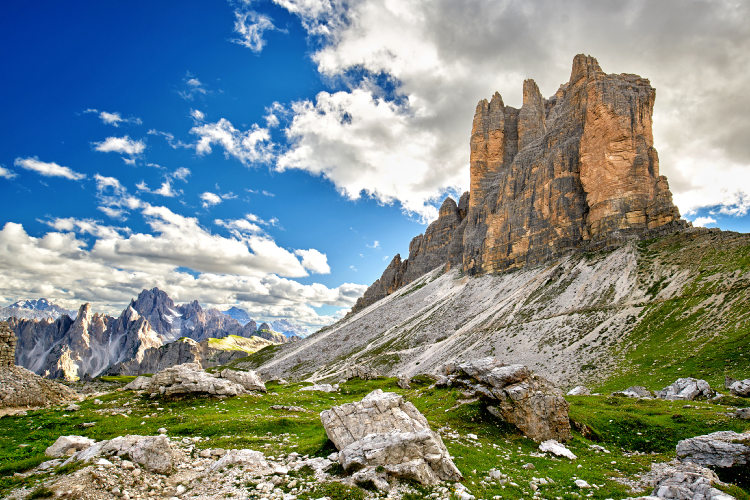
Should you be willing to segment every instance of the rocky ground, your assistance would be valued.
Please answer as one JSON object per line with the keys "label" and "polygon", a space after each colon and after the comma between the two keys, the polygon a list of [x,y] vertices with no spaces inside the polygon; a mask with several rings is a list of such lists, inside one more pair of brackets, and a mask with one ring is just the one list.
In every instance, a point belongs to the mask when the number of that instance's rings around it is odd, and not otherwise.
{"label": "rocky ground", "polygon": [[[174,399],[123,390],[94,396],[73,404],[29,411],[24,415],[4,416],[0,422],[0,496],[11,498],[41,498],[52,495],[62,498],[196,498],[353,499],[374,497],[460,499],[535,498],[626,498],[655,493],[656,486],[674,492],[686,485],[746,499],[750,486],[745,479],[722,472],[714,479],[712,470],[682,470],[675,451],[680,441],[720,431],[749,432],[750,422],[737,417],[737,409],[748,405],[749,399],[726,395],[709,401],[647,399],[605,395],[567,396],[573,433],[567,443],[536,442],[490,413],[491,402],[476,398],[462,386],[437,387],[429,377],[419,377],[405,383],[394,378],[354,379],[342,383],[333,392],[301,391],[305,384],[266,383],[267,393],[250,392],[233,397],[182,396]],[[345,471],[339,462],[336,446],[329,439],[319,413],[337,407],[348,408],[378,389],[401,396],[393,410],[400,416],[399,405],[412,404],[442,443],[463,479],[459,482],[442,479],[436,484],[423,485],[412,481],[392,481],[386,490],[378,491],[373,483],[353,484],[354,470]],[[63,463],[67,455],[55,460],[45,454],[45,450],[66,434],[89,437],[110,453],[91,457],[90,463]],[[147,453],[138,451],[137,437],[116,440],[117,446],[101,444],[119,436],[151,436]],[[167,470],[159,459],[159,446],[168,446],[171,465]],[[373,467],[376,475],[387,468]],[[121,456],[111,450],[126,450]],[[731,485],[738,481],[745,489]]]}

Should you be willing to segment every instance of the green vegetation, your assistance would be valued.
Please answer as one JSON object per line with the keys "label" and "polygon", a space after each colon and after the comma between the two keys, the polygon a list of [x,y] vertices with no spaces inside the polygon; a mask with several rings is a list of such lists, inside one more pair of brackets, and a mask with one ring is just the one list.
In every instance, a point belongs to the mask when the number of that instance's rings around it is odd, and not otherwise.
{"label": "green vegetation", "polygon": [[[418,377],[408,390],[400,389],[392,378],[367,381],[354,379],[342,384],[340,393],[325,394],[297,391],[303,384],[281,385],[269,382],[267,394],[223,399],[195,398],[174,401],[141,397],[129,392],[117,392],[98,397],[104,403],[96,406],[91,399],[81,402],[79,412],[66,412],[59,408],[33,411],[24,416],[5,416],[0,423],[0,495],[23,483],[30,485],[48,476],[41,474],[24,479],[13,477],[13,473],[30,469],[45,460],[44,451],[59,435],[80,434],[99,440],[126,434],[156,434],[159,427],[166,427],[171,436],[202,436],[210,439],[199,442],[197,447],[252,448],[273,456],[293,452],[323,457],[335,451],[320,422],[319,412],[332,406],[358,400],[377,388],[402,394],[423,412],[434,430],[440,429],[445,443],[465,477],[464,483],[476,497],[528,498],[534,494],[530,485],[533,478],[544,478],[547,483],[538,485],[542,498],[578,498],[581,493],[573,483],[577,477],[599,487],[589,491],[593,498],[624,498],[632,494],[617,478],[631,478],[648,469],[652,462],[672,460],[676,442],[681,439],[718,430],[745,431],[750,423],[728,417],[728,406],[742,403],[736,398],[715,402],[692,402],[686,409],[683,402],[588,396],[568,398],[571,403],[570,416],[586,434],[575,432],[569,447],[579,458],[575,462],[539,454],[536,443],[523,437],[516,429],[490,415],[480,401],[461,405],[464,396],[459,390],[433,388],[426,377]],[[364,498],[367,491],[323,481],[298,498]],[[270,409],[271,405],[297,405],[311,411],[304,413],[292,413]],[[505,484],[487,479],[488,471],[494,468],[509,476]],[[432,490],[414,485],[408,499],[424,498]],[[750,491],[733,486],[735,496],[747,495]],[[609,453],[591,448],[594,444],[604,447]],[[95,422],[92,427],[82,427],[83,422]],[[466,437],[470,433],[478,435],[476,440]],[[304,469],[293,474],[305,475]]]}
{"label": "green vegetation", "polygon": [[270,341],[257,336],[249,337],[245,337],[234,335],[229,335],[222,338],[208,338],[208,346],[215,349],[234,351],[241,351],[250,354],[254,353],[272,344]]}

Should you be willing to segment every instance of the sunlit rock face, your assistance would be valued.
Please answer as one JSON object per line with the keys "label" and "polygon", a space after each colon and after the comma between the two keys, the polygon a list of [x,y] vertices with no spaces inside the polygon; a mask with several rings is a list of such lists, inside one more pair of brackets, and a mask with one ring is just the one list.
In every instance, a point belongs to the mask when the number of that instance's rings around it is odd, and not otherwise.
{"label": "sunlit rock face", "polygon": [[398,255],[380,278],[354,307],[356,312],[437,267],[459,267],[468,274],[494,273],[546,262],[571,251],[611,249],[629,240],[669,233],[686,226],[672,200],[666,177],[659,175],[658,155],[653,145],[652,120],[655,92],[647,79],[628,74],[605,74],[592,56],[578,55],[574,58],[570,79],[549,99],[543,98],[534,80],[525,80],[523,87],[523,103],[520,109],[505,105],[499,93],[479,102],[476,108],[470,139],[470,191],[462,196],[458,205],[450,199],[444,202],[437,220],[411,242],[409,259],[402,261]]}

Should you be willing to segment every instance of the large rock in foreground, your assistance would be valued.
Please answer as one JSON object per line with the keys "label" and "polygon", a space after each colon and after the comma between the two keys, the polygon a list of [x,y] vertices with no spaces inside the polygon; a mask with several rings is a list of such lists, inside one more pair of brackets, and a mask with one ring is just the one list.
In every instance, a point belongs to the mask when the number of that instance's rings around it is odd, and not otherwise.
{"label": "large rock in foreground", "polygon": [[122,457],[126,457],[150,471],[162,474],[167,474],[172,472],[176,457],[176,451],[165,435],[153,436],[125,435],[92,444],[77,452],[67,460],[65,464],[79,461],[88,462],[97,457],[104,457],[116,455]]}
{"label": "large rock in foreground", "polygon": [[453,462],[439,435],[431,430],[426,419],[414,406],[395,393],[386,393],[378,389],[367,395],[362,401],[334,407],[321,413],[321,420],[328,436],[340,452],[339,460],[344,469],[363,479],[374,480],[378,484],[377,470],[381,470],[391,477],[414,480],[424,484],[435,484],[443,480],[457,481],[463,477]]}
{"label": "large rock in foreground", "polygon": [[720,431],[683,440],[678,443],[676,449],[677,455],[681,460],[715,468],[750,467],[750,431],[742,434],[731,431]]}
{"label": "large rock in foreground", "polygon": [[731,394],[735,396],[746,397],[750,397],[750,379],[738,380],[733,379],[727,376],[725,382],[725,387],[729,390]]}
{"label": "large rock in foreground", "polygon": [[506,365],[496,358],[489,357],[460,364],[447,364],[445,370],[450,384],[463,387],[493,404],[487,408],[492,413],[517,427],[528,437],[539,442],[551,439],[566,441],[572,437],[568,413],[569,406],[562,393],[547,380],[532,373],[525,365]]}
{"label": "large rock in foreground", "polygon": [[141,385],[145,391],[166,396],[177,396],[189,394],[206,394],[214,396],[236,396],[251,391],[266,391],[265,385],[254,371],[242,372],[226,369],[217,375],[206,372],[196,363],[186,363],[168,368],[154,375],[146,386],[143,380]]}

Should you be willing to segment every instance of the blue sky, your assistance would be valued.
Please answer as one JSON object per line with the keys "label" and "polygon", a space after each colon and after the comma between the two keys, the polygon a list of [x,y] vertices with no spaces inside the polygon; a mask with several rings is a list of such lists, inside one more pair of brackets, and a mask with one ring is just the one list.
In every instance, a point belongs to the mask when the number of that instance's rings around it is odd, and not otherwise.
{"label": "blue sky", "polygon": [[750,124],[742,93],[749,83],[747,7],[734,2],[670,4],[645,9],[640,2],[573,2],[564,10],[555,2],[462,2],[295,0],[193,1],[5,2],[0,20],[0,49],[5,75],[0,81],[4,119],[0,123],[0,195],[3,200],[0,267],[6,278],[0,289],[3,302],[44,295],[70,308],[89,300],[101,311],[118,312],[141,287],[161,286],[179,302],[196,299],[209,306],[239,305],[261,319],[287,318],[316,328],[344,313],[398,252],[406,256],[410,239],[424,229],[445,196],[461,193],[468,185],[468,137],[475,103],[499,89],[507,104],[519,105],[522,79],[533,76],[546,96],[567,79],[573,54],[584,51],[598,57],[605,71],[638,73],[650,78],[658,94],[653,127],[663,175],[667,174],[681,212],[696,223],[747,232],[750,201]]}

